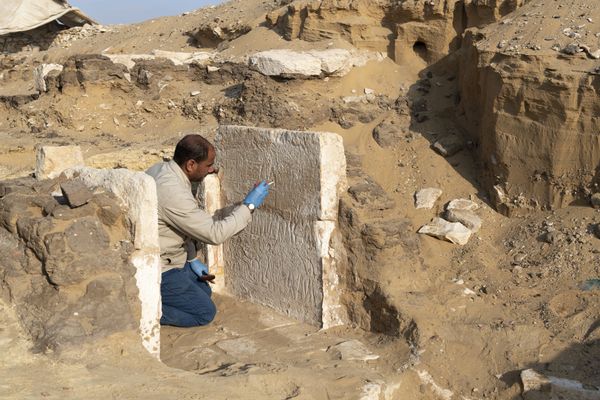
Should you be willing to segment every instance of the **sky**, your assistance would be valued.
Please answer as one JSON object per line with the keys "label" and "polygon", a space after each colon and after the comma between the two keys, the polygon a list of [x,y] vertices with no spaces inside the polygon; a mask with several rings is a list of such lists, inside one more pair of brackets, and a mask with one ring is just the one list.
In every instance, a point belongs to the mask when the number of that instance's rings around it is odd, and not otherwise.
{"label": "sky", "polygon": [[162,16],[171,16],[180,14],[186,11],[190,11],[210,5],[222,3],[224,1],[216,0],[68,0],[68,3],[75,7],[79,8],[87,15],[93,19],[104,25],[113,24],[135,23]]}

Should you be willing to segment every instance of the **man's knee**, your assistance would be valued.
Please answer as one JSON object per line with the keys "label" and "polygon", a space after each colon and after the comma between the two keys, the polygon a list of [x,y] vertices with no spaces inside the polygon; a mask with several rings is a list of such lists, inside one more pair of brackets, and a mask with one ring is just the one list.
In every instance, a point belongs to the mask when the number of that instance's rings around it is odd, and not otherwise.
{"label": "man's knee", "polygon": [[198,323],[198,325],[206,325],[213,321],[216,315],[217,311],[216,307],[214,303],[214,302],[211,301],[206,304],[204,304],[202,308],[202,312],[198,314],[196,318]]}

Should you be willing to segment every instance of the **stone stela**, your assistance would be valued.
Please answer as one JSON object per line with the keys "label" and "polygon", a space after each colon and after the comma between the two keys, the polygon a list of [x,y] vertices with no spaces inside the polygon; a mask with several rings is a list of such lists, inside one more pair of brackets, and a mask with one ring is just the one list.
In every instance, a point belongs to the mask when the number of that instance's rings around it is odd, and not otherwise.
{"label": "stone stela", "polygon": [[331,133],[307,132],[234,126],[221,126],[215,141],[218,163],[222,173],[221,180],[214,176],[205,178],[202,195],[207,211],[217,214],[222,205],[228,205],[240,201],[258,178],[274,182],[264,204],[254,212],[253,220],[249,226],[222,246],[208,246],[207,256],[210,269],[217,274],[217,281],[225,283],[216,287],[216,291],[268,306],[295,319],[318,326],[329,327],[344,323],[346,319],[337,294],[337,269],[346,257],[337,227],[339,195],[346,189],[346,164],[342,139],[339,135]]}

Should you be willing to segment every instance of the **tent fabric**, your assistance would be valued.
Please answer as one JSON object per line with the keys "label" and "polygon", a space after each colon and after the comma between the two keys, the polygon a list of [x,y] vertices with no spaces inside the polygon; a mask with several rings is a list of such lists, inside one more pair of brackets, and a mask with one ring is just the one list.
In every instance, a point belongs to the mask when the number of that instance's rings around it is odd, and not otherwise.
{"label": "tent fabric", "polygon": [[65,23],[69,26],[82,25],[86,23],[92,24],[96,24],[96,22],[81,12],[78,8],[72,7],[65,1],[61,0],[0,0],[0,35],[17,32],[27,31],[38,27],[60,18],[61,22]]}

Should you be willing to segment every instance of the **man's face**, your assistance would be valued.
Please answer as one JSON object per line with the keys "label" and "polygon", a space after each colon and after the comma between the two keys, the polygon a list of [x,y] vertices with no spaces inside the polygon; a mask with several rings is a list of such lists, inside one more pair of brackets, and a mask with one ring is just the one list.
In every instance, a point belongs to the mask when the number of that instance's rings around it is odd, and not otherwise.
{"label": "man's face", "polygon": [[186,171],[189,178],[191,182],[200,182],[208,175],[216,172],[214,165],[216,154],[214,148],[210,147],[208,152],[208,156],[206,160],[199,162],[192,160],[188,160],[186,164]]}

